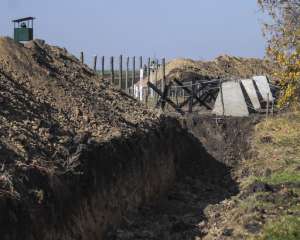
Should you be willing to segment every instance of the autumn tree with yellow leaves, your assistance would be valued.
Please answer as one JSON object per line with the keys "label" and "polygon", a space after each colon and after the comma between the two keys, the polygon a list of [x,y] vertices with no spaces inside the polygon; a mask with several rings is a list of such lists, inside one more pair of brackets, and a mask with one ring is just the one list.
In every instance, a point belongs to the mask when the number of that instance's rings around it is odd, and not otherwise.
{"label": "autumn tree with yellow leaves", "polygon": [[268,40],[268,48],[267,50],[268,56],[272,58],[277,64],[278,68],[274,73],[274,79],[278,80],[281,90],[281,96],[279,100],[278,105],[282,107],[287,105],[292,106],[299,104],[300,90],[300,0],[257,0],[262,10],[270,16],[271,20],[270,22],[264,24],[264,33]]}

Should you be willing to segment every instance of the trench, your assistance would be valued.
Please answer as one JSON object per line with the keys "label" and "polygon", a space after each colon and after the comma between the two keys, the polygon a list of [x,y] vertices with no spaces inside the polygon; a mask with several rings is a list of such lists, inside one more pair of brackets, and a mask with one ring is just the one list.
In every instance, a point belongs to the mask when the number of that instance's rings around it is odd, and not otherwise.
{"label": "trench", "polygon": [[64,173],[60,175],[45,175],[32,169],[33,180],[38,181],[40,186],[47,190],[47,200],[44,204],[39,206],[26,202],[5,199],[0,202],[0,209],[4,214],[0,217],[1,229],[1,239],[10,240],[36,240],[40,239],[49,240],[60,239],[64,240],[141,239],[194,239],[205,234],[201,228],[201,224],[205,219],[204,208],[210,204],[214,204],[238,193],[238,185],[231,176],[231,169],[240,159],[245,158],[249,148],[248,139],[255,119],[226,119],[222,122],[217,123],[213,117],[190,116],[182,119],[177,119],[169,117],[162,119],[160,124],[144,131],[138,131],[133,135],[124,139],[120,137],[101,144],[88,143],[79,145],[78,157],[74,160],[75,166],[73,170],[79,174]]}
{"label": "trench", "polygon": [[236,195],[239,191],[237,182],[232,178],[231,173],[232,168],[237,165],[240,160],[249,157],[250,153],[250,146],[249,141],[253,127],[258,122],[258,118],[229,118],[218,122],[212,117],[189,116],[189,117],[181,120],[181,125],[188,132],[193,143],[189,142],[191,148],[187,150],[181,166],[177,171],[177,177],[174,184],[166,194],[157,202],[148,204],[129,212],[119,227],[114,227],[106,234],[105,239],[113,240],[146,239],[173,239],[189,240],[200,239],[207,234],[204,225],[207,220],[204,211],[206,207],[212,204],[217,204],[230,197]]}

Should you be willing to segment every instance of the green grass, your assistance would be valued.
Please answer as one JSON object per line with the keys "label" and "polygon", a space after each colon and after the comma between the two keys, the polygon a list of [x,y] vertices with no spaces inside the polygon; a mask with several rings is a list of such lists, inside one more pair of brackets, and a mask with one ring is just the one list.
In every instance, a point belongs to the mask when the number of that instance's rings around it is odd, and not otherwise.
{"label": "green grass", "polygon": [[280,172],[272,174],[270,177],[266,177],[259,179],[263,182],[265,182],[269,184],[275,184],[273,185],[288,183],[300,183],[300,172],[284,171],[282,172]]}
{"label": "green grass", "polygon": [[282,217],[278,220],[274,222],[271,222],[265,226],[263,235],[259,238],[257,239],[262,240],[299,240],[300,238],[300,217],[294,216],[286,216]]}
{"label": "green grass", "polygon": [[[248,235],[242,227],[238,230],[248,239],[271,240],[300,240],[300,205],[298,201],[300,194],[300,168],[300,112],[294,112],[268,119],[258,124],[252,139],[253,149],[256,153],[253,158],[246,161],[241,165],[242,169],[248,169],[251,174],[247,177],[241,179],[240,184],[241,189],[247,189],[252,183],[257,182],[266,183],[270,185],[282,185],[281,190],[273,193],[269,192],[265,192],[253,193],[245,198],[239,200],[237,206],[227,215],[231,217],[230,221],[237,226],[252,221],[263,222],[263,226],[259,235]],[[267,142],[265,140],[267,136],[271,140]],[[266,212],[261,215],[261,210]],[[265,214],[266,218],[260,219]]]}

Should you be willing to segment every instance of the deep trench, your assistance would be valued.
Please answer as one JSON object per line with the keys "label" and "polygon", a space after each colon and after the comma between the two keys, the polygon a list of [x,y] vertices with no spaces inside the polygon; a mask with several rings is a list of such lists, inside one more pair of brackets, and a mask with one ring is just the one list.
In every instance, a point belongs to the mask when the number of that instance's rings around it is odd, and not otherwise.
{"label": "deep trench", "polygon": [[189,117],[181,119],[181,125],[189,134],[190,140],[190,148],[185,154],[184,160],[176,172],[177,176],[174,184],[166,194],[157,202],[151,203],[130,211],[122,220],[122,224],[118,227],[112,226],[106,235],[104,239],[115,240],[139,239],[188,240],[200,239],[207,234],[205,229],[203,228],[207,220],[204,211],[207,206],[219,203],[228,198],[235,195],[239,192],[238,183],[232,178],[231,171],[239,162],[242,159],[249,157],[250,151],[249,139],[253,128],[258,119],[254,118],[230,118],[219,120],[212,117],[189,116]]}
{"label": "deep trench", "polygon": [[204,210],[208,205],[218,203],[225,199],[238,193],[238,184],[231,176],[231,169],[242,159],[247,157],[249,146],[249,137],[254,124],[258,120],[251,118],[232,118],[219,121],[210,116],[189,116],[184,118],[177,119],[168,117],[162,119],[160,124],[152,129],[137,132],[129,138],[117,138],[101,144],[88,143],[81,145],[76,162],[79,163],[75,170],[82,174],[75,174],[47,175],[32,169],[33,181],[38,181],[41,188],[48,192],[47,200],[41,205],[37,205],[32,202],[4,199],[0,200],[0,210],[4,213],[0,217],[0,235],[3,240],[58,240],[77,240],[160,239],[183,239],[191,240],[205,235],[201,226],[205,218]]}

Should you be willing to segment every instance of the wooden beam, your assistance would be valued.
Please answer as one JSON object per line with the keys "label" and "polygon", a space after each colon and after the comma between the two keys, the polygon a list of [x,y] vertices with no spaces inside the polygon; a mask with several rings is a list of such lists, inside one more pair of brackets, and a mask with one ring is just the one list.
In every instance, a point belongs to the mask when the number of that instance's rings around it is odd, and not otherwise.
{"label": "wooden beam", "polygon": [[193,98],[195,98],[200,104],[205,106],[208,110],[212,110],[213,109],[202,100],[197,96],[194,96],[194,93],[188,88],[181,83],[183,82],[181,82],[176,79],[174,81],[180,86],[191,96],[193,96]]}
{"label": "wooden beam", "polygon": [[[165,95],[167,95],[166,92],[168,91],[163,92],[156,87],[155,85],[150,82],[148,82],[148,86],[154,90],[163,100],[164,98],[164,102],[166,102],[170,104],[170,106],[171,106],[179,113],[183,115],[184,115],[184,112],[179,108],[178,108],[176,104]],[[168,90],[168,88],[165,89]]]}

